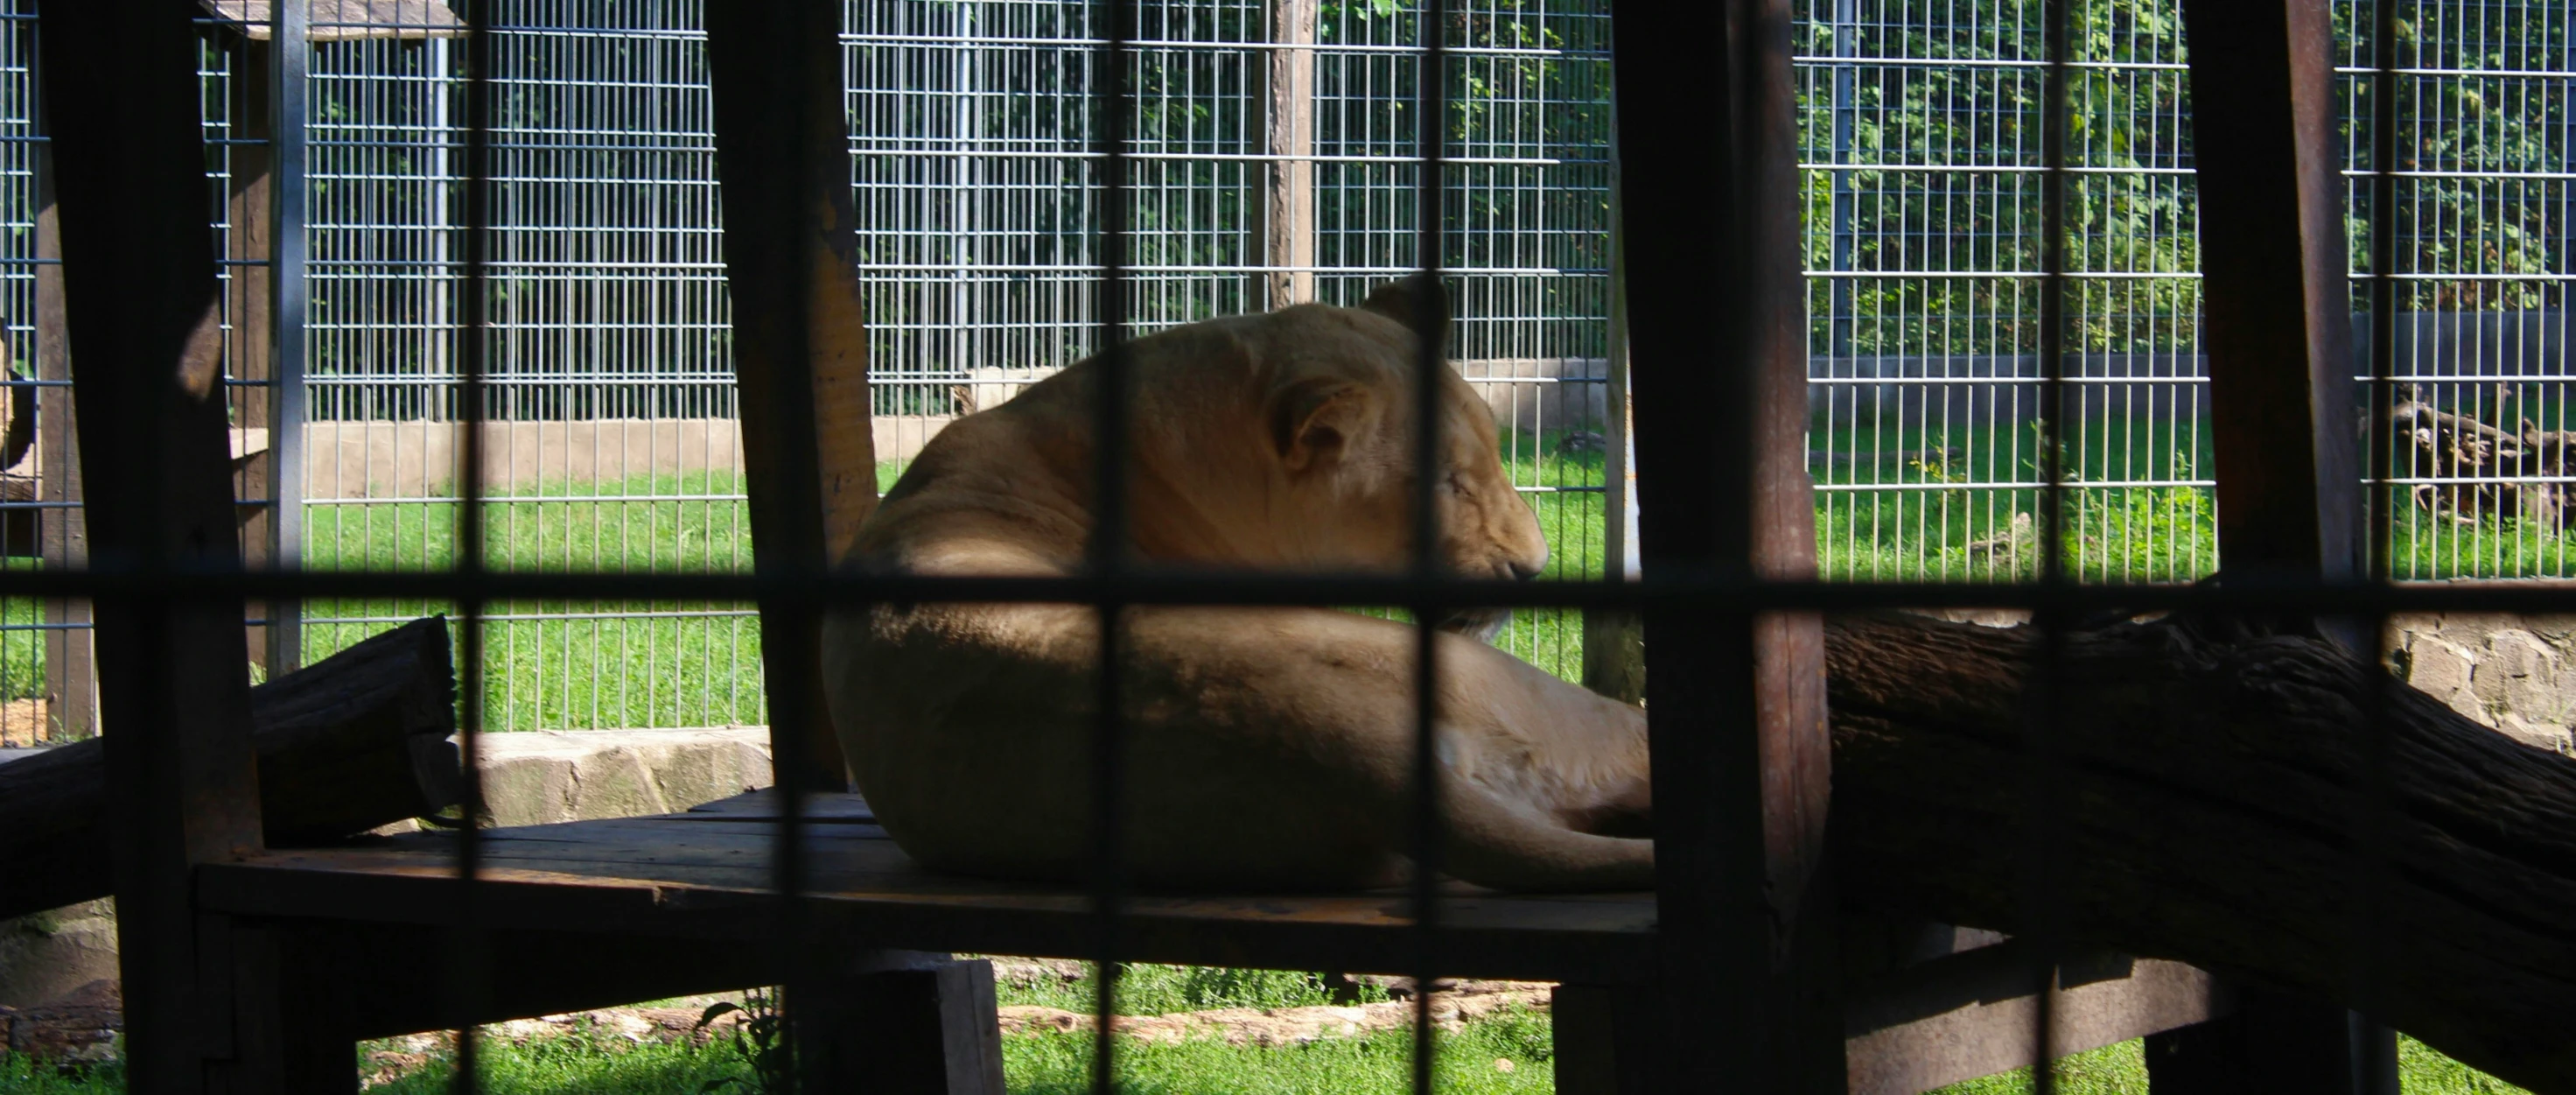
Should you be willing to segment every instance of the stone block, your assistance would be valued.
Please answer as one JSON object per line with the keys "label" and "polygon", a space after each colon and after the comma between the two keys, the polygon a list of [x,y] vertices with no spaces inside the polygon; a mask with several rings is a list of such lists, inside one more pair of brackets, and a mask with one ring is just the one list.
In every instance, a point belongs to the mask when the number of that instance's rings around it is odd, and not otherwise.
{"label": "stone block", "polygon": [[2406,682],[2466,716],[2490,726],[2493,722],[2473,690],[2473,680],[2478,658],[2467,649],[2444,638],[2421,636],[2405,650]]}
{"label": "stone block", "polygon": [[62,996],[86,983],[119,976],[113,900],[102,899],[0,922],[0,1007],[27,1007]]}

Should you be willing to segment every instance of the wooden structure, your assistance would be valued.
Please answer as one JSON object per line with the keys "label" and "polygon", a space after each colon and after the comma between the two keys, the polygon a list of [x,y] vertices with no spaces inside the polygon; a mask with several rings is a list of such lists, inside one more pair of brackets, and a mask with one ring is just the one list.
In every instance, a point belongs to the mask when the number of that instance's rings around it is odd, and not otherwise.
{"label": "wooden structure", "polygon": [[[98,591],[132,1082],[141,1090],[349,1091],[352,1038],[756,983],[790,981],[821,1083],[909,1091],[996,1091],[988,974],[938,958],[946,948],[1091,957],[1102,935],[1093,891],[936,877],[914,869],[845,792],[815,688],[815,605],[779,595],[761,606],[782,780],[809,793],[737,799],[679,816],[489,832],[473,841],[471,878],[444,837],[328,851],[265,849],[258,826],[239,599],[118,595],[181,567],[233,570],[228,455],[205,331],[217,286],[196,199],[201,180],[187,9],[48,4],[41,14],[44,72],[55,120],[70,319],[92,492],[91,557],[137,583]],[[1455,895],[1440,907],[1439,972],[1559,980],[1559,1083],[1568,1093],[1714,1090],[1903,1092],[2226,1015],[2233,999],[2198,971],[1918,924],[1842,924],[1825,840],[1831,786],[1823,621],[1811,612],[1661,612],[1645,610],[1661,872],[1656,893],[1575,897]],[[1645,563],[1650,573],[1794,583],[1813,577],[1812,504],[1802,467],[1805,400],[1787,0],[1681,5],[1618,3],[1623,207],[1657,222],[1625,240]],[[866,431],[817,431],[865,397],[830,5],[712,5],[709,44],[760,571],[785,579],[822,568],[873,488]],[[1411,973],[1424,952],[1401,894],[1229,899],[1126,896],[1118,939],[1134,959]],[[2299,451],[2316,503],[2332,403],[2311,345],[2292,376],[2258,355],[2234,364],[2310,410],[2307,432],[2239,429],[2266,461]],[[2242,1038],[2174,1051],[2198,1083],[2242,1079],[2263,1057]],[[2318,53],[2295,35],[2231,62],[2284,88]],[[2290,139],[2322,165],[2322,131],[2257,109],[2237,148]],[[470,907],[466,973],[417,939]],[[2212,331],[2220,344],[2282,322],[2319,332],[2313,294],[2292,319],[2256,314]],[[2311,222],[2307,205],[2248,236]],[[2297,250],[2311,282],[2324,252]],[[2279,0],[2295,16],[2322,0]]]}

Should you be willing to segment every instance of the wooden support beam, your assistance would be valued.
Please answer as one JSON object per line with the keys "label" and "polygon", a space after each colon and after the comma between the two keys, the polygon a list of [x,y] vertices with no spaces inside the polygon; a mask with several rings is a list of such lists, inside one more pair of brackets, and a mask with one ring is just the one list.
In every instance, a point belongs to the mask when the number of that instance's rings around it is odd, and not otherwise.
{"label": "wooden support beam", "polygon": [[[1709,571],[1794,580],[1814,575],[1814,500],[1805,470],[1806,380],[1795,120],[1787,0],[1678,4],[1625,0],[1613,4],[1622,208],[1654,211],[1653,227],[1623,236],[1643,565],[1649,574]],[[1725,613],[1700,617],[1648,610],[1644,624],[1657,831],[1659,925],[1666,991],[1653,1011],[1664,1047],[1642,1071],[1654,1090],[1839,1091],[1845,1082],[1832,931],[1834,905],[1822,858],[1830,782],[1820,619],[1812,614]]]}
{"label": "wooden support beam", "polygon": [[[81,740],[95,735],[98,727],[92,605],[85,599],[57,597],[45,601],[46,694],[47,724],[43,736],[58,740]],[[34,373],[40,381],[67,382],[71,379],[61,246],[60,211],[56,202],[52,145],[48,142],[34,146],[35,255]],[[83,498],[77,438],[76,394],[60,386],[37,389],[38,500],[59,505]],[[66,506],[39,511],[39,555],[50,568],[84,567],[89,561],[87,520],[83,510]]]}
{"label": "wooden support beam", "polygon": [[[858,278],[836,8],[825,5],[716,6],[708,11],[708,49],[723,213],[726,274],[734,309],[735,355],[757,567],[811,571],[838,560],[876,503],[865,334]],[[827,720],[819,680],[819,612],[813,604],[762,605],[762,631],[773,735],[781,785],[838,790],[847,785],[847,769]]]}
{"label": "wooden support beam", "polygon": [[[94,566],[146,570],[239,568],[221,357],[218,267],[206,221],[205,151],[198,125],[197,36],[192,5],[52,4],[39,13],[39,67],[50,107],[73,380],[85,417],[79,437]],[[191,889],[192,867],[261,849],[241,599],[208,595],[168,599],[98,598],[96,636],[126,1010],[128,1083],[137,1091],[192,1092],[207,1088],[210,1061],[230,1055],[233,1041],[229,961],[201,945]]]}
{"label": "wooden support beam", "polygon": [[1283,47],[1269,51],[1266,145],[1269,155],[1265,225],[1266,264],[1273,268],[1267,288],[1267,308],[1274,309],[1315,300],[1314,161],[1314,52],[1317,18],[1317,0],[1270,0],[1271,42]]}
{"label": "wooden support beam", "polygon": [[[2226,108],[2192,111],[2203,273],[2202,294],[2214,426],[2220,556],[2226,581],[2346,580],[2364,573],[2364,547],[2350,307],[2342,161],[2336,142],[2335,41],[2329,0],[2184,0],[2192,96]],[[2175,1032],[2153,1040],[2158,1091],[2215,1091],[2221,1074],[2272,1091],[2392,1093],[2396,1083],[2394,1038],[2357,1021],[2341,1006],[2251,991],[2226,1031]],[[2377,637],[2347,623],[2326,622],[2326,630],[2356,648],[2376,645]]]}

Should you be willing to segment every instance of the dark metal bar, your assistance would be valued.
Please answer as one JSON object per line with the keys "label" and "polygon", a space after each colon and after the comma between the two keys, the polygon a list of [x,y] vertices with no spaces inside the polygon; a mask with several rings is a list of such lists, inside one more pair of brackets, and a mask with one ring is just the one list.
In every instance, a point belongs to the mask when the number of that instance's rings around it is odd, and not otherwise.
{"label": "dark metal bar", "polygon": [[[2336,141],[2331,0],[2183,0],[2192,93],[2196,103],[2226,105],[2191,112],[2200,205],[2204,311],[2216,447],[2222,580],[2351,581],[2364,572],[2360,467],[2353,422],[2362,405],[2354,388],[2343,180]],[[2376,1092],[2395,1080],[2394,1041],[2339,1006],[2247,993],[2234,1020],[2238,1034],[2191,1030],[2163,1036],[2150,1060],[2167,1061],[2170,1086],[2211,1082],[2186,1071],[2216,1067],[2189,1060],[2194,1055],[2237,1054],[2226,1068],[2260,1090]],[[2351,616],[2325,616],[2316,626],[2357,650],[2376,646],[2380,635]],[[2355,883],[2367,887],[2369,868],[2357,863]]]}
{"label": "dark metal bar", "polygon": [[[1099,347],[1092,364],[1096,371],[1093,409],[1095,504],[1087,551],[1090,573],[1112,582],[1126,577],[1130,531],[1129,434],[1131,386],[1127,348],[1127,268],[1131,247],[1128,218],[1129,126],[1135,110],[1129,72],[1135,0],[1104,0],[1098,8],[1103,42],[1095,57],[1093,106],[1099,151]],[[1093,897],[1100,930],[1095,959],[1094,1036],[1091,1083],[1095,1095],[1113,1095],[1118,1047],[1112,1030],[1121,972],[1123,918],[1129,881],[1126,866],[1126,742],[1122,664],[1123,604],[1112,597],[1096,601],[1099,634],[1093,764],[1095,871]]]}
{"label": "dark metal bar", "polygon": [[[1658,576],[1702,575],[1746,589],[1813,578],[1814,507],[1805,469],[1806,377],[1789,5],[1781,0],[1672,5],[1631,0],[1612,6],[1622,207],[1654,211],[1655,229],[1624,236],[1644,568],[1650,585]],[[1644,603],[1664,977],[1652,1065],[1636,1071],[1641,1090],[1842,1091],[1844,1079],[1830,892],[1821,857],[1831,767],[1822,701],[1821,620],[1808,613],[1766,613],[1742,600],[1687,614],[1669,601]]]}
{"label": "dark metal bar", "polygon": [[[483,1014],[492,995],[491,950],[476,907],[482,853],[479,821],[484,811],[481,746],[484,705],[484,601],[480,580],[487,570],[483,512],[484,406],[489,368],[489,269],[491,214],[491,84],[496,57],[489,7],[499,0],[469,0],[463,7],[465,38],[462,107],[461,245],[456,358],[460,372],[459,495],[452,569],[458,580],[458,730],[464,788],[458,842],[458,883],[447,965],[447,993],[455,1014],[466,1019]],[[456,1032],[455,1092],[466,1095],[480,1091],[480,1034],[468,1024]]]}
{"label": "dark metal bar", "polygon": [[[908,601],[1164,605],[1408,604],[1425,598],[1453,608],[1520,607],[1639,610],[1650,606],[1680,613],[1720,609],[1835,612],[1889,607],[2019,609],[2062,612],[2235,611],[2316,615],[2449,611],[2453,612],[2576,612],[2576,587],[2502,580],[2490,583],[2247,582],[2226,587],[2086,584],[2048,590],[2035,584],[1754,581],[1742,575],[1671,574],[1625,583],[1567,582],[1527,583],[1444,578],[1429,585],[1387,576],[1209,574],[1100,578],[872,576],[784,569],[773,575],[637,575],[486,572],[470,591],[482,599],[749,601],[799,595],[821,606]],[[295,575],[238,574],[187,568],[149,572],[120,568],[64,572],[0,571],[0,596],[169,598],[197,594],[232,597],[449,599],[469,592],[453,575],[392,572],[320,572]]]}
{"label": "dark metal bar", "polygon": [[[2032,1090],[2039,1095],[2055,1095],[2057,969],[2064,944],[2064,903],[2056,885],[2064,852],[2058,820],[2065,812],[2055,730],[2064,714],[2060,686],[2065,670],[2063,639],[2070,621],[2061,613],[2039,612],[2032,617],[2041,653],[2024,697],[2025,766],[2023,775],[2018,896],[2025,928],[2019,939],[2026,962],[2024,986],[2032,994]],[[2066,327],[2069,224],[2066,211],[2070,161],[2068,135],[2073,56],[2071,27],[2076,0],[2045,0],[2041,5],[2045,60],[2041,134],[2040,271],[2037,348],[2041,374],[2038,455],[2041,486],[2036,524],[2042,588],[2062,588],[2069,584],[2064,548],[2066,523],[2064,444]]]}
{"label": "dark metal bar", "polygon": [[[1441,515],[1438,508],[1443,415],[1447,361],[1448,302],[1441,281],[1445,220],[1444,158],[1447,134],[1447,6],[1444,0],[1425,0],[1416,17],[1422,52],[1417,64],[1414,104],[1417,119],[1416,244],[1420,274],[1411,300],[1417,345],[1412,499],[1413,577],[1425,586],[1440,577]],[[1412,836],[1412,904],[1416,944],[1410,1081],[1414,1095],[1431,1095],[1436,1051],[1431,1002],[1440,967],[1441,776],[1435,730],[1440,714],[1438,636],[1434,626],[1447,610],[1427,598],[1414,600],[1414,700]]]}
{"label": "dark metal bar", "polygon": [[[147,573],[184,567],[222,574],[240,569],[227,434],[217,256],[206,223],[206,161],[199,128],[198,39],[190,5],[121,6],[54,2],[38,13],[39,68],[50,120],[73,385],[86,417],[78,438],[94,559]],[[260,851],[262,838],[250,729],[244,604],[221,589],[185,589],[166,597],[102,596],[96,601],[96,636],[125,1016],[126,1083],[137,1092],[194,1092],[208,1089],[217,1063],[235,1053],[230,959],[217,932],[201,934],[192,892],[192,867]]]}

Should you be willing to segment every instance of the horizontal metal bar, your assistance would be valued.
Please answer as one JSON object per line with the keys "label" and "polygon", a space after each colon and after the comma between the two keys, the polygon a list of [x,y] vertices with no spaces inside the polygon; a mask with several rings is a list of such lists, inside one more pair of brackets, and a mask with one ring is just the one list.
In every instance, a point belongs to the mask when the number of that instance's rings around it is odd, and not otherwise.
{"label": "horizontal metal bar", "polygon": [[2431,611],[2576,612],[2576,582],[2520,580],[2372,584],[2243,576],[2221,587],[2154,583],[2098,584],[1779,582],[1650,560],[1648,577],[1629,582],[1512,582],[1472,579],[1419,580],[1396,576],[1178,572],[1109,578],[874,575],[783,567],[771,574],[547,574],[490,570],[473,575],[344,571],[264,572],[174,570],[152,573],[117,569],[0,571],[0,596],[188,599],[250,597],[521,601],[665,601],[748,603],[775,596],[838,606],[890,603],[1004,603],[1321,606],[1436,604],[1454,607],[1540,607],[1694,611],[1847,610],[1892,607],[2013,607],[2076,611],[2167,609],[2223,613],[2286,611],[2362,613]]}
{"label": "horizontal metal bar", "polygon": [[[1887,492],[1932,492],[1956,490],[2039,490],[2048,488],[2049,484],[2039,481],[1959,481],[1950,482],[1840,483],[1816,483],[1814,489],[1819,492],[1838,493]],[[2188,487],[2215,487],[2215,480],[2182,479],[2098,480],[2070,480],[2058,485],[2068,491]]]}
{"label": "horizontal metal bar", "polygon": [[[550,495],[530,496],[486,494],[478,498],[485,505],[596,503],[747,501],[748,494],[729,494],[677,495]],[[464,501],[463,496],[397,496],[393,497],[309,498],[303,503],[309,507],[333,507],[342,506],[455,504]],[[677,474],[689,473],[684,469]]]}

